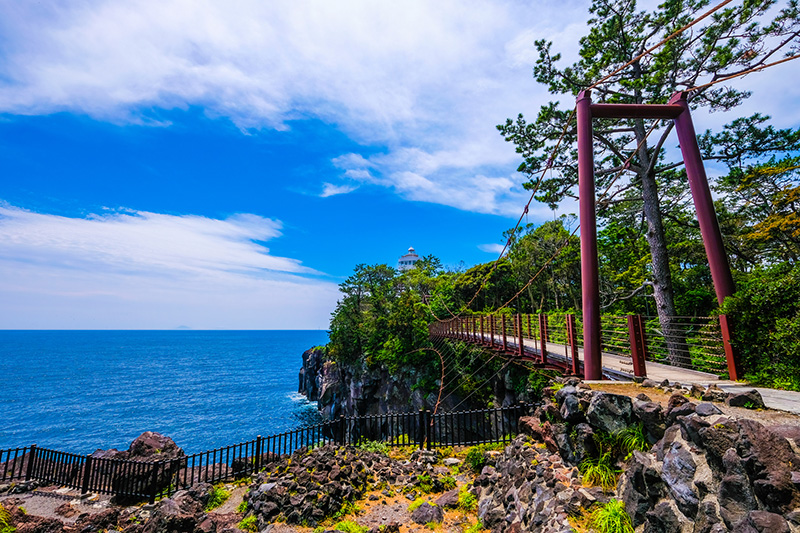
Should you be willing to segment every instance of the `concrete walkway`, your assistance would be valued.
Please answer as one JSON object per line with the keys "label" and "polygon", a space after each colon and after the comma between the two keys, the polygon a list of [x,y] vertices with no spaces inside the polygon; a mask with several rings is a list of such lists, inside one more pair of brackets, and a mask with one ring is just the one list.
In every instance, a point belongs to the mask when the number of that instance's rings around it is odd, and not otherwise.
{"label": "concrete walkway", "polygon": [[[728,380],[722,380],[714,374],[647,361],[646,366],[647,377],[660,383],[667,379],[672,384],[690,385],[697,384],[706,387],[712,384],[727,392],[742,392],[755,389],[760,393],[767,407],[800,415],[800,392],[786,391],[756,387]],[[633,367],[631,358],[604,352],[602,356],[602,366],[604,373],[618,380],[633,380]],[[564,344],[547,342],[548,360],[571,361],[571,355]],[[523,338],[523,348],[526,355],[539,357],[539,349],[534,347],[537,343],[532,339]],[[516,339],[509,337],[506,342],[507,350],[517,351]],[[502,336],[495,335],[495,346],[502,345]],[[579,360],[583,361],[583,349],[578,347]],[[490,336],[484,335],[487,342]]]}

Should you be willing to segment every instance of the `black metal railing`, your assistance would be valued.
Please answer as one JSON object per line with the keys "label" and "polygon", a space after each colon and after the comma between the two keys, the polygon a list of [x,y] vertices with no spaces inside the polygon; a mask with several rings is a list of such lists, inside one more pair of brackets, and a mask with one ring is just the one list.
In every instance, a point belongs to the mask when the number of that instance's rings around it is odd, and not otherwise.
{"label": "black metal railing", "polygon": [[36,446],[0,450],[0,482],[36,480],[89,492],[110,494],[123,499],[155,501],[159,497],[166,496],[199,482],[215,483],[240,478],[260,471],[267,463],[301,449],[311,449],[330,443],[341,445],[357,445],[366,441],[380,441],[392,446],[413,446],[429,449],[446,446],[492,443],[507,443],[518,431],[518,418],[530,413],[533,406],[529,404],[517,404],[499,408],[452,412],[433,413],[427,410],[412,412],[338,418],[334,420],[266,437],[259,436],[253,440],[167,460],[135,461],[75,454]]}

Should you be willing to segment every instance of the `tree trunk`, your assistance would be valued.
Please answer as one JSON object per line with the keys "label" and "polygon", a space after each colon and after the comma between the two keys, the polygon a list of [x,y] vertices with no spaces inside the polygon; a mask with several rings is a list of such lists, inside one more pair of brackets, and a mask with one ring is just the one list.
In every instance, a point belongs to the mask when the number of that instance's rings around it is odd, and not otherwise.
{"label": "tree trunk", "polygon": [[668,357],[670,365],[686,367],[690,362],[683,331],[675,323],[676,311],[674,301],[674,295],[664,228],[661,215],[657,184],[653,172],[646,172],[650,165],[650,159],[645,138],[646,134],[643,121],[637,119],[634,126],[637,143],[640,143],[639,156],[643,170],[638,173],[641,181],[644,214],[647,224],[646,238],[650,249],[653,278],[653,287],[655,304],[668,351]]}

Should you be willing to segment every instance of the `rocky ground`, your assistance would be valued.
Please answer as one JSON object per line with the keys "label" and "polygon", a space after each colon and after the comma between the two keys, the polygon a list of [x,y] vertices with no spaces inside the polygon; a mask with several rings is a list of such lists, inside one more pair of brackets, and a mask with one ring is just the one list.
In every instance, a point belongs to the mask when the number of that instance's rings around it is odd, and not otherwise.
{"label": "rocky ground", "polygon": [[[586,384],[564,379],[544,392],[545,400],[532,416],[520,420],[523,433],[506,446],[478,454],[484,464],[476,473],[466,464],[466,447],[429,452],[410,449],[379,450],[328,446],[279,458],[245,484],[223,486],[231,497],[213,511],[207,508],[214,487],[199,484],[152,505],[115,506],[108,498],[52,487],[39,487],[34,483],[0,486],[0,503],[11,512],[10,523],[20,533],[107,533],[115,530],[127,533],[238,533],[243,530],[274,533],[326,531],[335,528],[352,532],[397,533],[436,531],[459,533],[480,531],[477,523],[494,532],[541,531],[550,533],[587,530],[589,512],[613,498],[623,501],[637,532],[725,533],[800,533],[800,419],[794,415],[761,409],[757,395],[729,396],[716,389],[679,388],[647,382],[640,384]],[[577,467],[584,459],[596,457],[603,437],[641,423],[649,450],[614,457],[619,483],[605,488],[590,485]]]}

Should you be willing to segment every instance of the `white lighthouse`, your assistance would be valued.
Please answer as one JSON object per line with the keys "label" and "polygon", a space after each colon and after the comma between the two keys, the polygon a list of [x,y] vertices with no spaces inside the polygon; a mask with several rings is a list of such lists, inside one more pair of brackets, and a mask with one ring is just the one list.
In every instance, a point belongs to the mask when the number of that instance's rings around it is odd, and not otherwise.
{"label": "white lighthouse", "polygon": [[397,267],[399,271],[406,271],[414,268],[414,264],[421,258],[415,253],[414,247],[410,247],[407,254],[404,255],[399,258]]}

